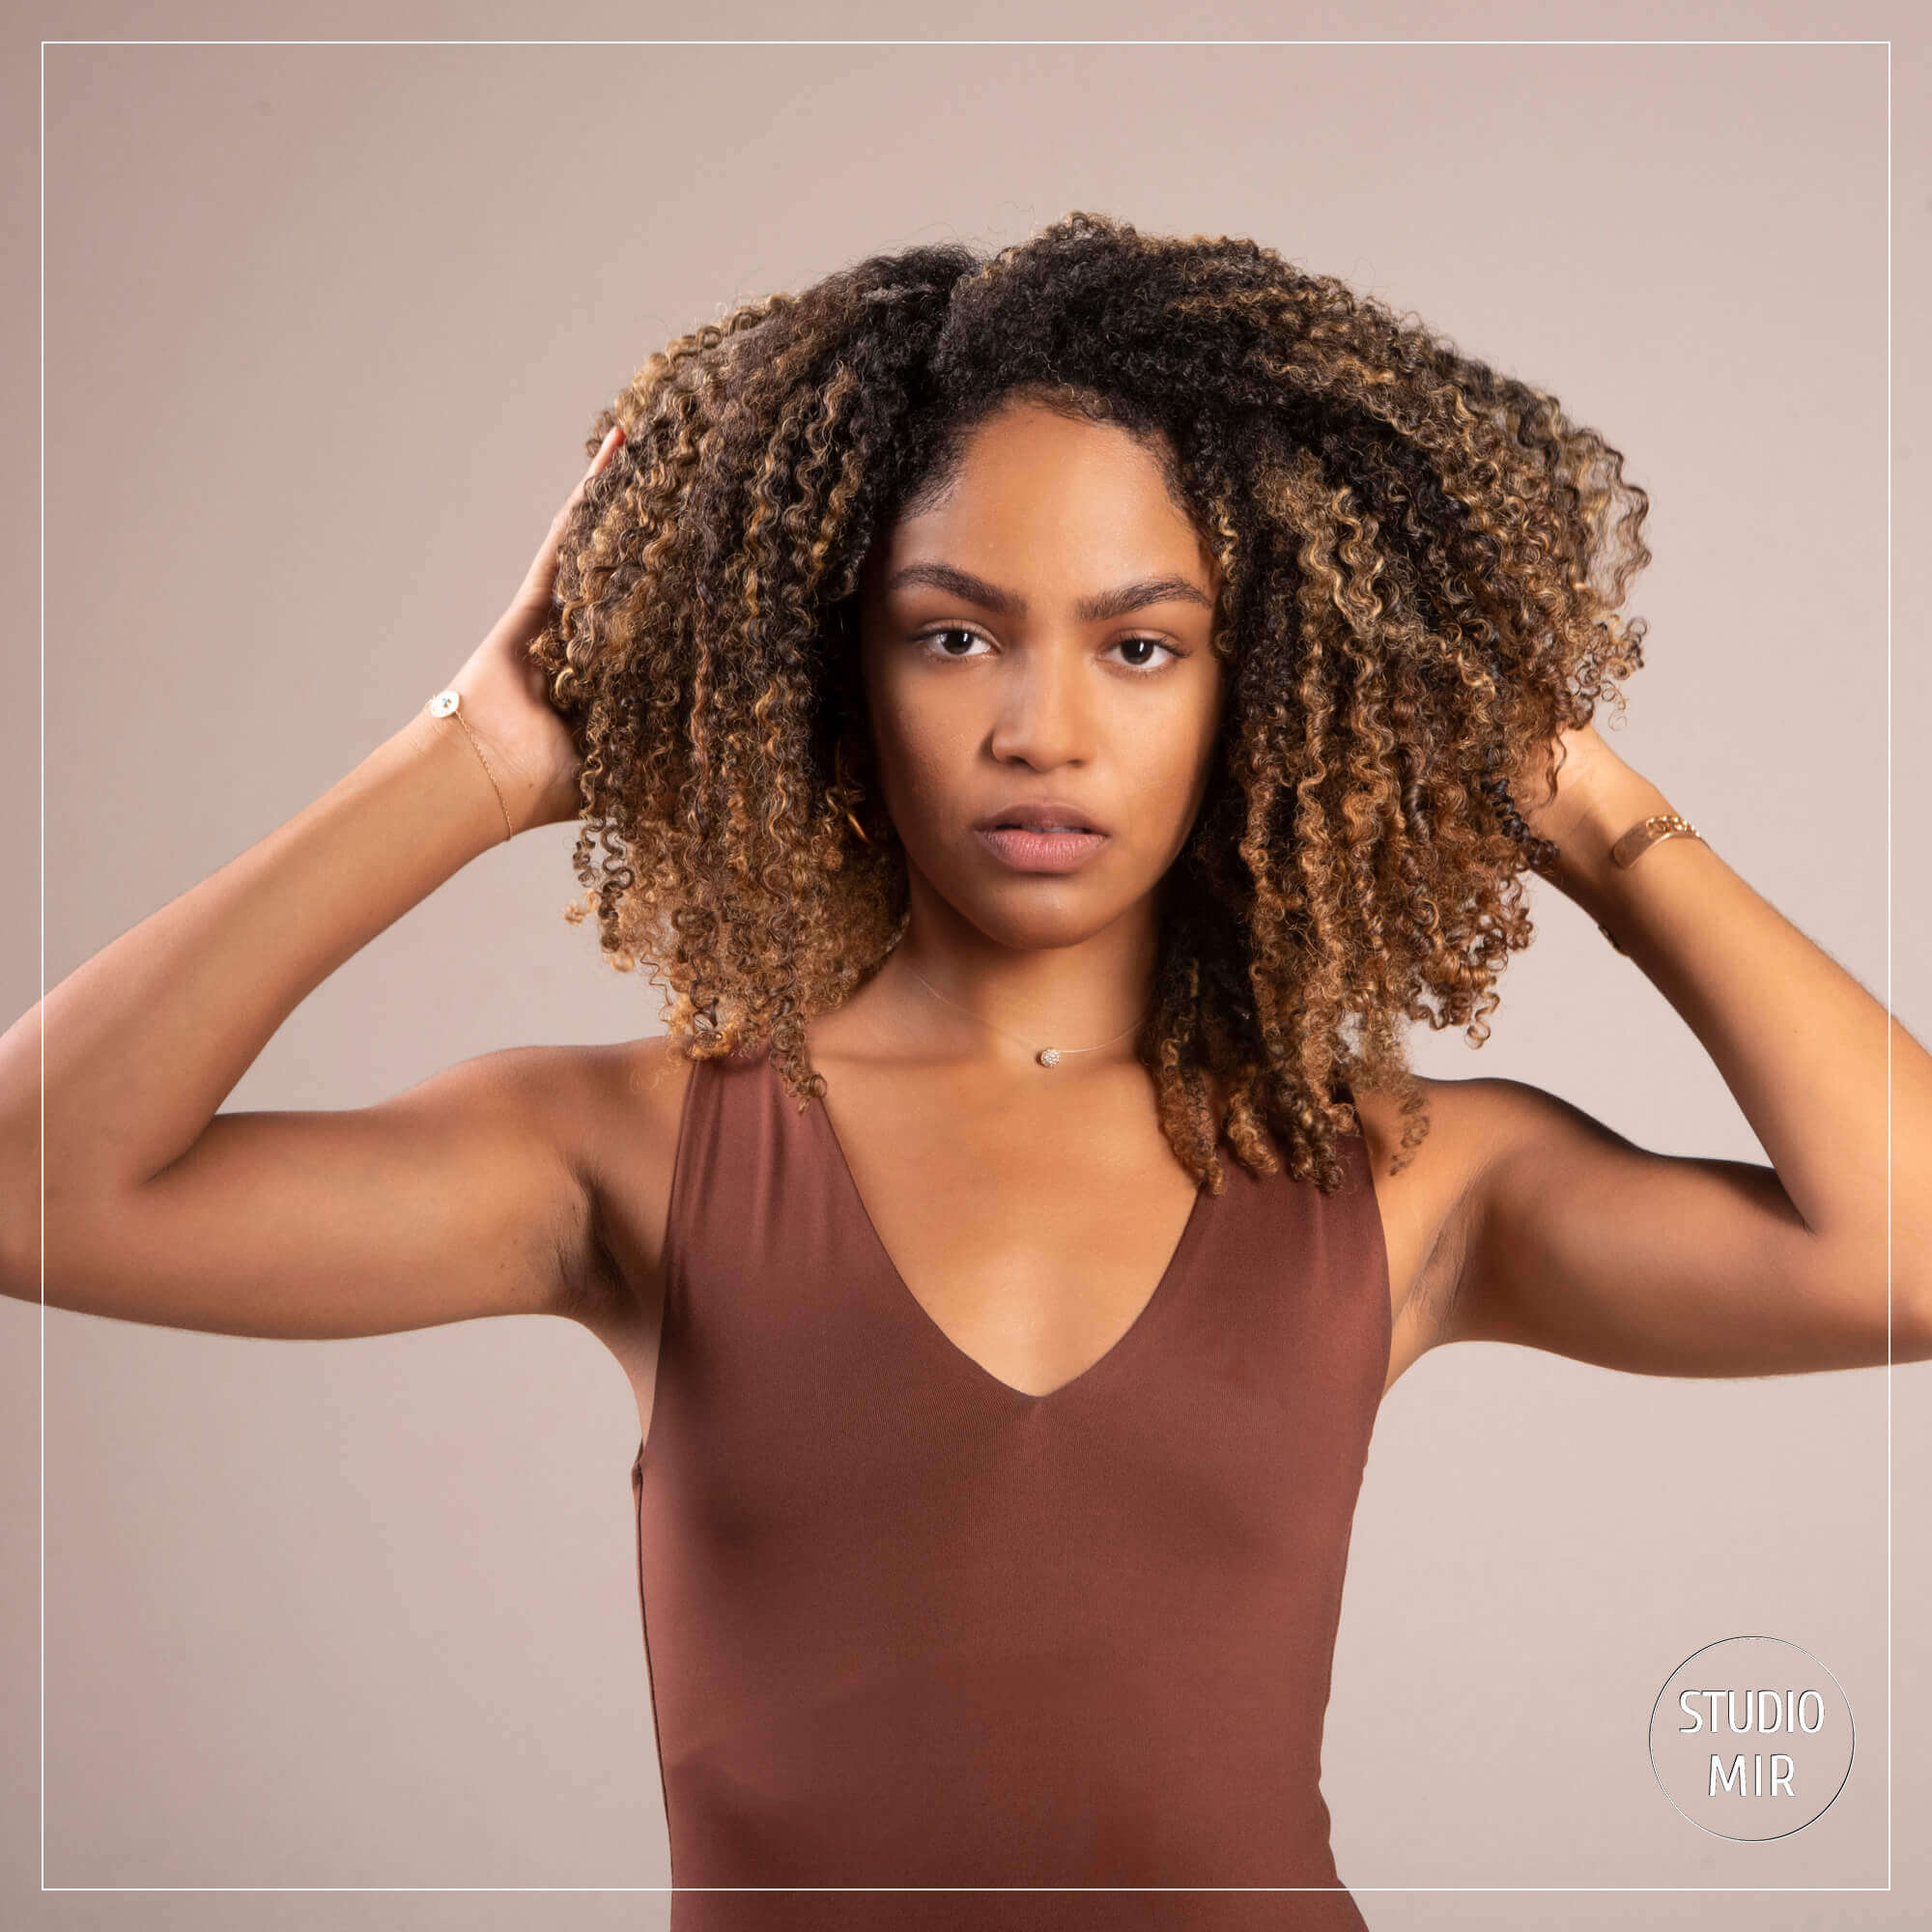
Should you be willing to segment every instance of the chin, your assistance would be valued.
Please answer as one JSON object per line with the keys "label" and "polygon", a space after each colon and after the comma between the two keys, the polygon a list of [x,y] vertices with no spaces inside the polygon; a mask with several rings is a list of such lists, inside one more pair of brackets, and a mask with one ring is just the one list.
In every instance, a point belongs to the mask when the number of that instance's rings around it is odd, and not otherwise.
{"label": "chin", "polygon": [[1017,885],[1004,884],[994,889],[945,895],[956,911],[994,943],[1018,951],[1041,951],[1076,946],[1110,926],[1133,901],[1117,902],[1115,895],[1099,895],[1087,883],[1065,878],[1036,878]]}

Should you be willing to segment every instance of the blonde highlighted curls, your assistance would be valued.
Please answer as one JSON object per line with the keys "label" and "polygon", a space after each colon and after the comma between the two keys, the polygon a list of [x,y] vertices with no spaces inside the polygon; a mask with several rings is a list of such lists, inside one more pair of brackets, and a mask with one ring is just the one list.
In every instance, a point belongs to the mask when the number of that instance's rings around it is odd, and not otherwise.
{"label": "blonde highlighted curls", "polygon": [[1507,955],[1532,940],[1520,875],[1553,856],[1520,819],[1527,787],[1552,783],[1551,748],[1641,664],[1642,622],[1616,615],[1649,554],[1640,533],[1648,500],[1597,432],[1572,423],[1553,397],[1463,355],[1436,332],[1248,240],[1147,236],[1111,217],[1076,213],[988,259],[956,242],[870,257],[802,291],[745,305],[653,355],[586,434],[586,455],[619,423],[627,440],[587,491],[562,540],[554,613],[532,652],[584,755],[576,869],[612,964],[648,963],[667,1029],[695,1059],[767,1040],[785,1089],[803,1105],[826,1091],[804,1045],[807,1021],[851,996],[897,942],[907,912],[903,855],[878,807],[857,679],[857,587],[868,546],[943,484],[972,428],[1016,394],[1119,425],[1144,440],[1222,566],[1214,637],[1231,694],[1207,797],[1184,854],[1162,882],[1156,1001],[1139,1041],[1170,1145],[1201,1187],[1222,1190],[1221,1142],[1249,1170],[1342,1183],[1337,1136],[1356,1130],[1352,1092],[1384,1087],[1401,1095],[1404,1159],[1427,1134],[1422,1091],[1402,1055],[1403,1022],[1463,1027],[1481,1045]]}

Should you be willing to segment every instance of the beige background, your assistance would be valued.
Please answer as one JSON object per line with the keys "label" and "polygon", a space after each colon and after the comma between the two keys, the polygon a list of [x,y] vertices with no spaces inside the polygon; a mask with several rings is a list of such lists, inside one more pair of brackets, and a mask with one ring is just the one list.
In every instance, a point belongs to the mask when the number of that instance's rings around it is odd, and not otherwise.
{"label": "beige background", "polygon": [[[651,348],[728,305],[880,248],[949,235],[994,246],[1079,207],[1163,231],[1246,233],[1423,316],[1605,430],[1652,495],[1649,665],[1617,744],[1761,891],[1884,997],[1923,1038],[1932,1025],[1922,799],[1904,772],[1923,750],[1927,419],[1920,361],[1929,210],[1922,43],[1893,48],[1894,433],[1888,479],[1888,51],[1884,46],[53,46],[45,52],[44,709],[24,593],[8,656],[5,1016],[38,997],[35,904],[44,880],[46,984],[292,814],[405,721],[493,620],[582,460],[587,421]],[[569,1324],[504,1321],[325,1347],[213,1338],[57,1314],[33,1309],[0,1305],[0,1880],[7,1922],[39,1926],[662,1925],[663,1892],[554,1897],[39,1893],[38,1888],[647,1887],[667,1873],[628,1519],[636,1417],[621,1374]],[[1932,1855],[1907,1833],[1930,1809],[1926,1369],[1726,1382],[1645,1380],[1486,1344],[1427,1357],[1387,1400],[1362,1496],[1329,1719],[1325,1781],[1339,1863],[1374,1926],[1906,1925],[1932,1904]],[[355,1106],[493,1047],[651,1031],[646,995],[563,921],[570,831],[554,827],[479,861],[352,961],[296,1012],[229,1099],[238,1107]],[[1661,1151],[1764,1157],[1695,1037],[1573,906],[1539,888],[1540,943],[1513,965],[1490,1046],[1419,1037],[1423,1071],[1534,1080]],[[1826,1818],[1790,1840],[1739,1846],[1695,1833],[1655,1788],[1644,1748],[1651,1698],[1690,1650],[1748,1631],[1804,1644],[1839,1675],[1861,1725],[1853,1779]],[[953,9],[928,24],[880,5],[805,18],[781,8],[281,8],[282,35],[1403,36],[1445,30],[1421,7]],[[7,407],[13,582],[37,581],[37,47],[42,36],[244,37],[267,30],[255,9],[103,6],[10,14]],[[1902,8],[1462,9],[1461,35],[1904,35]],[[1446,1888],[1885,1887],[1893,1891],[1764,1896]],[[1900,764],[1888,839],[1888,482],[1895,483],[1890,753]]]}

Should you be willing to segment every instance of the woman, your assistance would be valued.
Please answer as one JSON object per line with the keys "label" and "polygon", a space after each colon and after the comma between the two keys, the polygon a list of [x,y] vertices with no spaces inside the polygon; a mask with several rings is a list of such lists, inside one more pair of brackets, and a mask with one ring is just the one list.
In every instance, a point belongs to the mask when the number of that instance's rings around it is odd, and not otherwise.
{"label": "woman", "polygon": [[[1932,1355],[1924,1187],[1901,1188],[1887,1279],[1887,1072],[1899,1174],[1927,1172],[1932,1062],[1855,981],[1760,898],[1591,724],[1640,659],[1641,625],[1619,619],[1647,501],[1600,437],[1415,324],[1243,241],[1158,238],[1078,213],[987,261],[951,244],[878,257],[689,335],[650,360],[594,429],[595,455],[502,618],[443,693],[304,812],[98,954],[4,1037],[11,1293],[38,1293],[40,1053],[45,1047],[45,1293],[56,1306],[237,1334],[352,1337],[507,1312],[567,1315],[606,1341],[638,1391],[638,1568],[679,1925],[1362,1925],[1330,1857],[1319,1749],[1351,1517],[1379,1398],[1427,1349],[1468,1337],[1508,1340],[1639,1373],[1734,1377]],[[608,955],[666,988],[661,1038],[485,1055],[363,1111],[215,1112],[297,1001],[489,843],[577,818],[577,868]],[[1506,954],[1529,943],[1526,867],[1576,899],[1669,998],[1713,1056],[1774,1164],[1659,1157],[1522,1083],[1420,1080],[1403,1061],[1406,1022],[1486,1033]]]}

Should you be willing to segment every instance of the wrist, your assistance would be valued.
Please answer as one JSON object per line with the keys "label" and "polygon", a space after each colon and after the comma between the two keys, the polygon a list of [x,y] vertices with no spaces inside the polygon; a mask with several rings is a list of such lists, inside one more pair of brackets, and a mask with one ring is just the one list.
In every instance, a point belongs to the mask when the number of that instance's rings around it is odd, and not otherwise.
{"label": "wrist", "polygon": [[513,817],[520,802],[495,766],[453,714],[436,715],[425,700],[403,727],[393,735],[389,745],[401,758],[435,774],[439,792],[474,853],[508,841],[519,827]]}
{"label": "wrist", "polygon": [[528,779],[517,758],[505,753],[487,720],[487,697],[479,705],[470,693],[449,685],[425,701],[418,715],[442,738],[465,741],[471,763],[495,804],[499,832],[497,842],[505,842],[542,817],[542,787]]}
{"label": "wrist", "polygon": [[1544,875],[1597,919],[1603,919],[1615,899],[1618,883],[1628,874],[1610,857],[1614,841],[1649,816],[1674,810],[1668,797],[1652,781],[1620,761],[1597,774],[1591,785],[1575,800],[1575,809],[1560,831],[1548,832],[1557,846],[1557,858]]}

